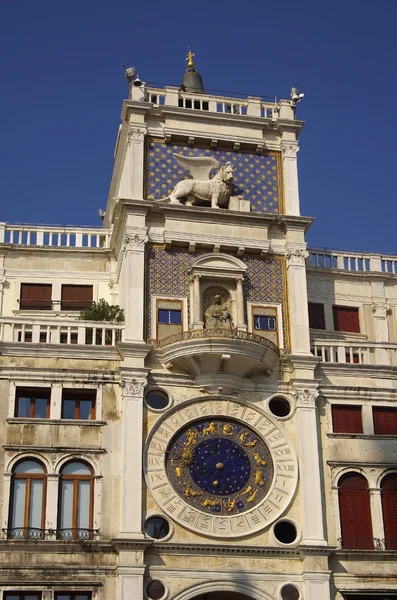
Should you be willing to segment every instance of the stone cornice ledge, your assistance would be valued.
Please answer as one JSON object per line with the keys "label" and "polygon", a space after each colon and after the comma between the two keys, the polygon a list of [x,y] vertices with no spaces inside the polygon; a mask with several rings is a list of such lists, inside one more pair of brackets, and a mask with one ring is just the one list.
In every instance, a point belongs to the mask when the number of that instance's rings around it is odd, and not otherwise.
{"label": "stone cornice ledge", "polygon": [[262,546],[251,546],[212,544],[203,544],[163,543],[157,543],[154,539],[151,550],[158,553],[165,552],[168,554],[180,554],[181,552],[188,553],[194,552],[198,554],[227,554],[244,555],[248,554],[252,555],[277,556],[290,556],[296,558],[301,558],[306,555],[312,554],[328,556],[335,551],[336,546],[319,546],[299,545],[292,548],[288,547],[270,546],[266,547]]}
{"label": "stone cornice ledge", "polygon": [[121,360],[116,347],[104,346],[96,346],[72,344],[50,344],[36,343],[14,342],[2,342],[0,345],[0,354],[4,355],[33,357],[38,358],[74,358],[84,360]]}

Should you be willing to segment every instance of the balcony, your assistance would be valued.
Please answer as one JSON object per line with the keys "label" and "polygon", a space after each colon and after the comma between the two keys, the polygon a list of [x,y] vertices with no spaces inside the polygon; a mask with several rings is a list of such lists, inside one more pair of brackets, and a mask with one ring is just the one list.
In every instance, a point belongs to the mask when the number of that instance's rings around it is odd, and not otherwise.
{"label": "balcony", "polygon": [[84,321],[68,319],[30,317],[6,317],[0,319],[0,343],[19,344],[44,344],[51,345],[56,344],[94,346],[115,346],[117,342],[123,341],[124,323],[118,323]]}
{"label": "balcony", "polygon": [[357,537],[344,537],[342,538],[337,538],[338,546],[337,550],[372,550],[376,551],[393,550],[397,550],[397,538],[387,538]]}
{"label": "balcony", "polygon": [[197,384],[202,384],[208,376],[210,380],[226,378],[245,379],[262,375],[270,375],[279,362],[279,349],[268,339],[245,331],[218,329],[198,329],[171,336],[154,342],[154,347],[158,352],[161,359],[173,370],[187,374],[194,378]]}
{"label": "balcony", "polygon": [[397,256],[367,253],[361,253],[328,249],[320,249],[310,248],[306,266],[310,269],[321,270],[331,270],[342,271],[352,273],[382,273],[390,275],[397,275]]}
{"label": "balcony", "polygon": [[50,540],[52,539],[64,541],[82,541],[93,540],[101,535],[99,529],[76,528],[62,529],[44,529],[32,527],[17,527],[13,528],[2,529],[3,534],[6,539],[13,540],[35,541],[40,540]]}
{"label": "balcony", "polygon": [[109,248],[110,230],[103,228],[87,228],[52,226],[45,226],[22,224],[14,224],[0,223],[0,242],[14,246],[31,247],[62,248],[80,248],[85,250],[102,249]]}
{"label": "balcony", "polygon": [[344,340],[337,340],[311,339],[311,350],[314,355],[320,359],[322,363],[337,364],[351,364],[392,367],[397,366],[397,344],[391,343],[372,343],[364,341],[355,342]]}

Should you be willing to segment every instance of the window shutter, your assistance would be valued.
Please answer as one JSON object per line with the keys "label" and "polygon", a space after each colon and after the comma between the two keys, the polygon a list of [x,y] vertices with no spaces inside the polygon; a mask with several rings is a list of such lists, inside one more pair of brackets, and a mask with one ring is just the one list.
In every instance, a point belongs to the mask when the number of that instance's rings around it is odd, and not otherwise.
{"label": "window shutter", "polygon": [[381,484],[382,506],[385,535],[386,550],[397,550],[397,474],[390,474],[383,479]]}
{"label": "window shutter", "polygon": [[52,306],[52,284],[29,284],[21,283],[21,298],[20,307],[21,309],[46,310],[51,310]]}
{"label": "window shutter", "polygon": [[343,548],[373,549],[373,540],[369,493],[366,479],[358,473],[351,473],[344,476],[340,482],[339,493],[340,513],[342,536],[342,542]]}
{"label": "window shutter", "polygon": [[91,304],[93,300],[93,286],[89,285],[62,285],[61,300],[61,310],[80,310],[85,308]]}
{"label": "window shutter", "polygon": [[363,433],[362,421],[361,406],[339,405],[333,405],[332,409],[333,429],[334,433],[347,433],[354,434]]}
{"label": "window shutter", "polygon": [[333,306],[334,322],[334,326],[335,330],[339,331],[355,333],[360,333],[359,318],[358,308],[352,307],[343,307]]}
{"label": "window shutter", "polygon": [[309,319],[309,327],[317,329],[325,329],[325,320],[324,305],[317,303],[308,303]]}
{"label": "window shutter", "polygon": [[373,411],[374,431],[375,434],[397,434],[397,408],[381,407],[373,407]]}

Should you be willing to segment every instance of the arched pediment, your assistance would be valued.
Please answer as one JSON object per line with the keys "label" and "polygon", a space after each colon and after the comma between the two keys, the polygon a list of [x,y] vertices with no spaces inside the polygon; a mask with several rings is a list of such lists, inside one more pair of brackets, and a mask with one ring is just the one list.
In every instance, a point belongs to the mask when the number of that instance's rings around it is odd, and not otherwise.
{"label": "arched pediment", "polygon": [[231,255],[220,253],[212,253],[198,257],[193,263],[191,267],[191,274],[198,273],[210,276],[221,276],[228,275],[234,277],[243,275],[247,268],[247,266],[239,259]]}

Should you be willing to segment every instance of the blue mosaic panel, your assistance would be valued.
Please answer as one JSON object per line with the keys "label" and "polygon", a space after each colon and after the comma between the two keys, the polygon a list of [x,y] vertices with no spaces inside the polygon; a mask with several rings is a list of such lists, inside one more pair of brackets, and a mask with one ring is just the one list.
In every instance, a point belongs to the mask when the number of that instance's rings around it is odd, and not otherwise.
{"label": "blue mosaic panel", "polygon": [[[167,250],[163,248],[151,248],[149,252],[148,283],[148,303],[147,310],[148,320],[147,324],[148,338],[151,339],[151,299],[153,295],[187,297],[190,312],[189,297],[189,270],[193,261],[201,254],[206,254],[206,250],[195,253],[190,253],[182,249]],[[281,260],[270,260],[257,257],[244,256],[240,259],[247,265],[243,288],[244,292],[244,303],[246,307],[246,302],[279,303],[283,304],[284,298],[282,264]]]}
{"label": "blue mosaic panel", "polygon": [[[235,166],[234,182],[231,195],[240,195],[251,202],[251,212],[278,214],[280,210],[280,173],[277,153],[258,154],[201,148],[170,144],[152,140],[148,142],[147,157],[147,170],[146,195],[155,199],[165,198],[169,195],[180,180],[191,178],[189,171],[181,167],[174,158],[173,153],[191,157],[199,157],[210,156],[215,158],[221,163],[230,162]],[[211,178],[215,173],[215,169],[211,173]]]}

